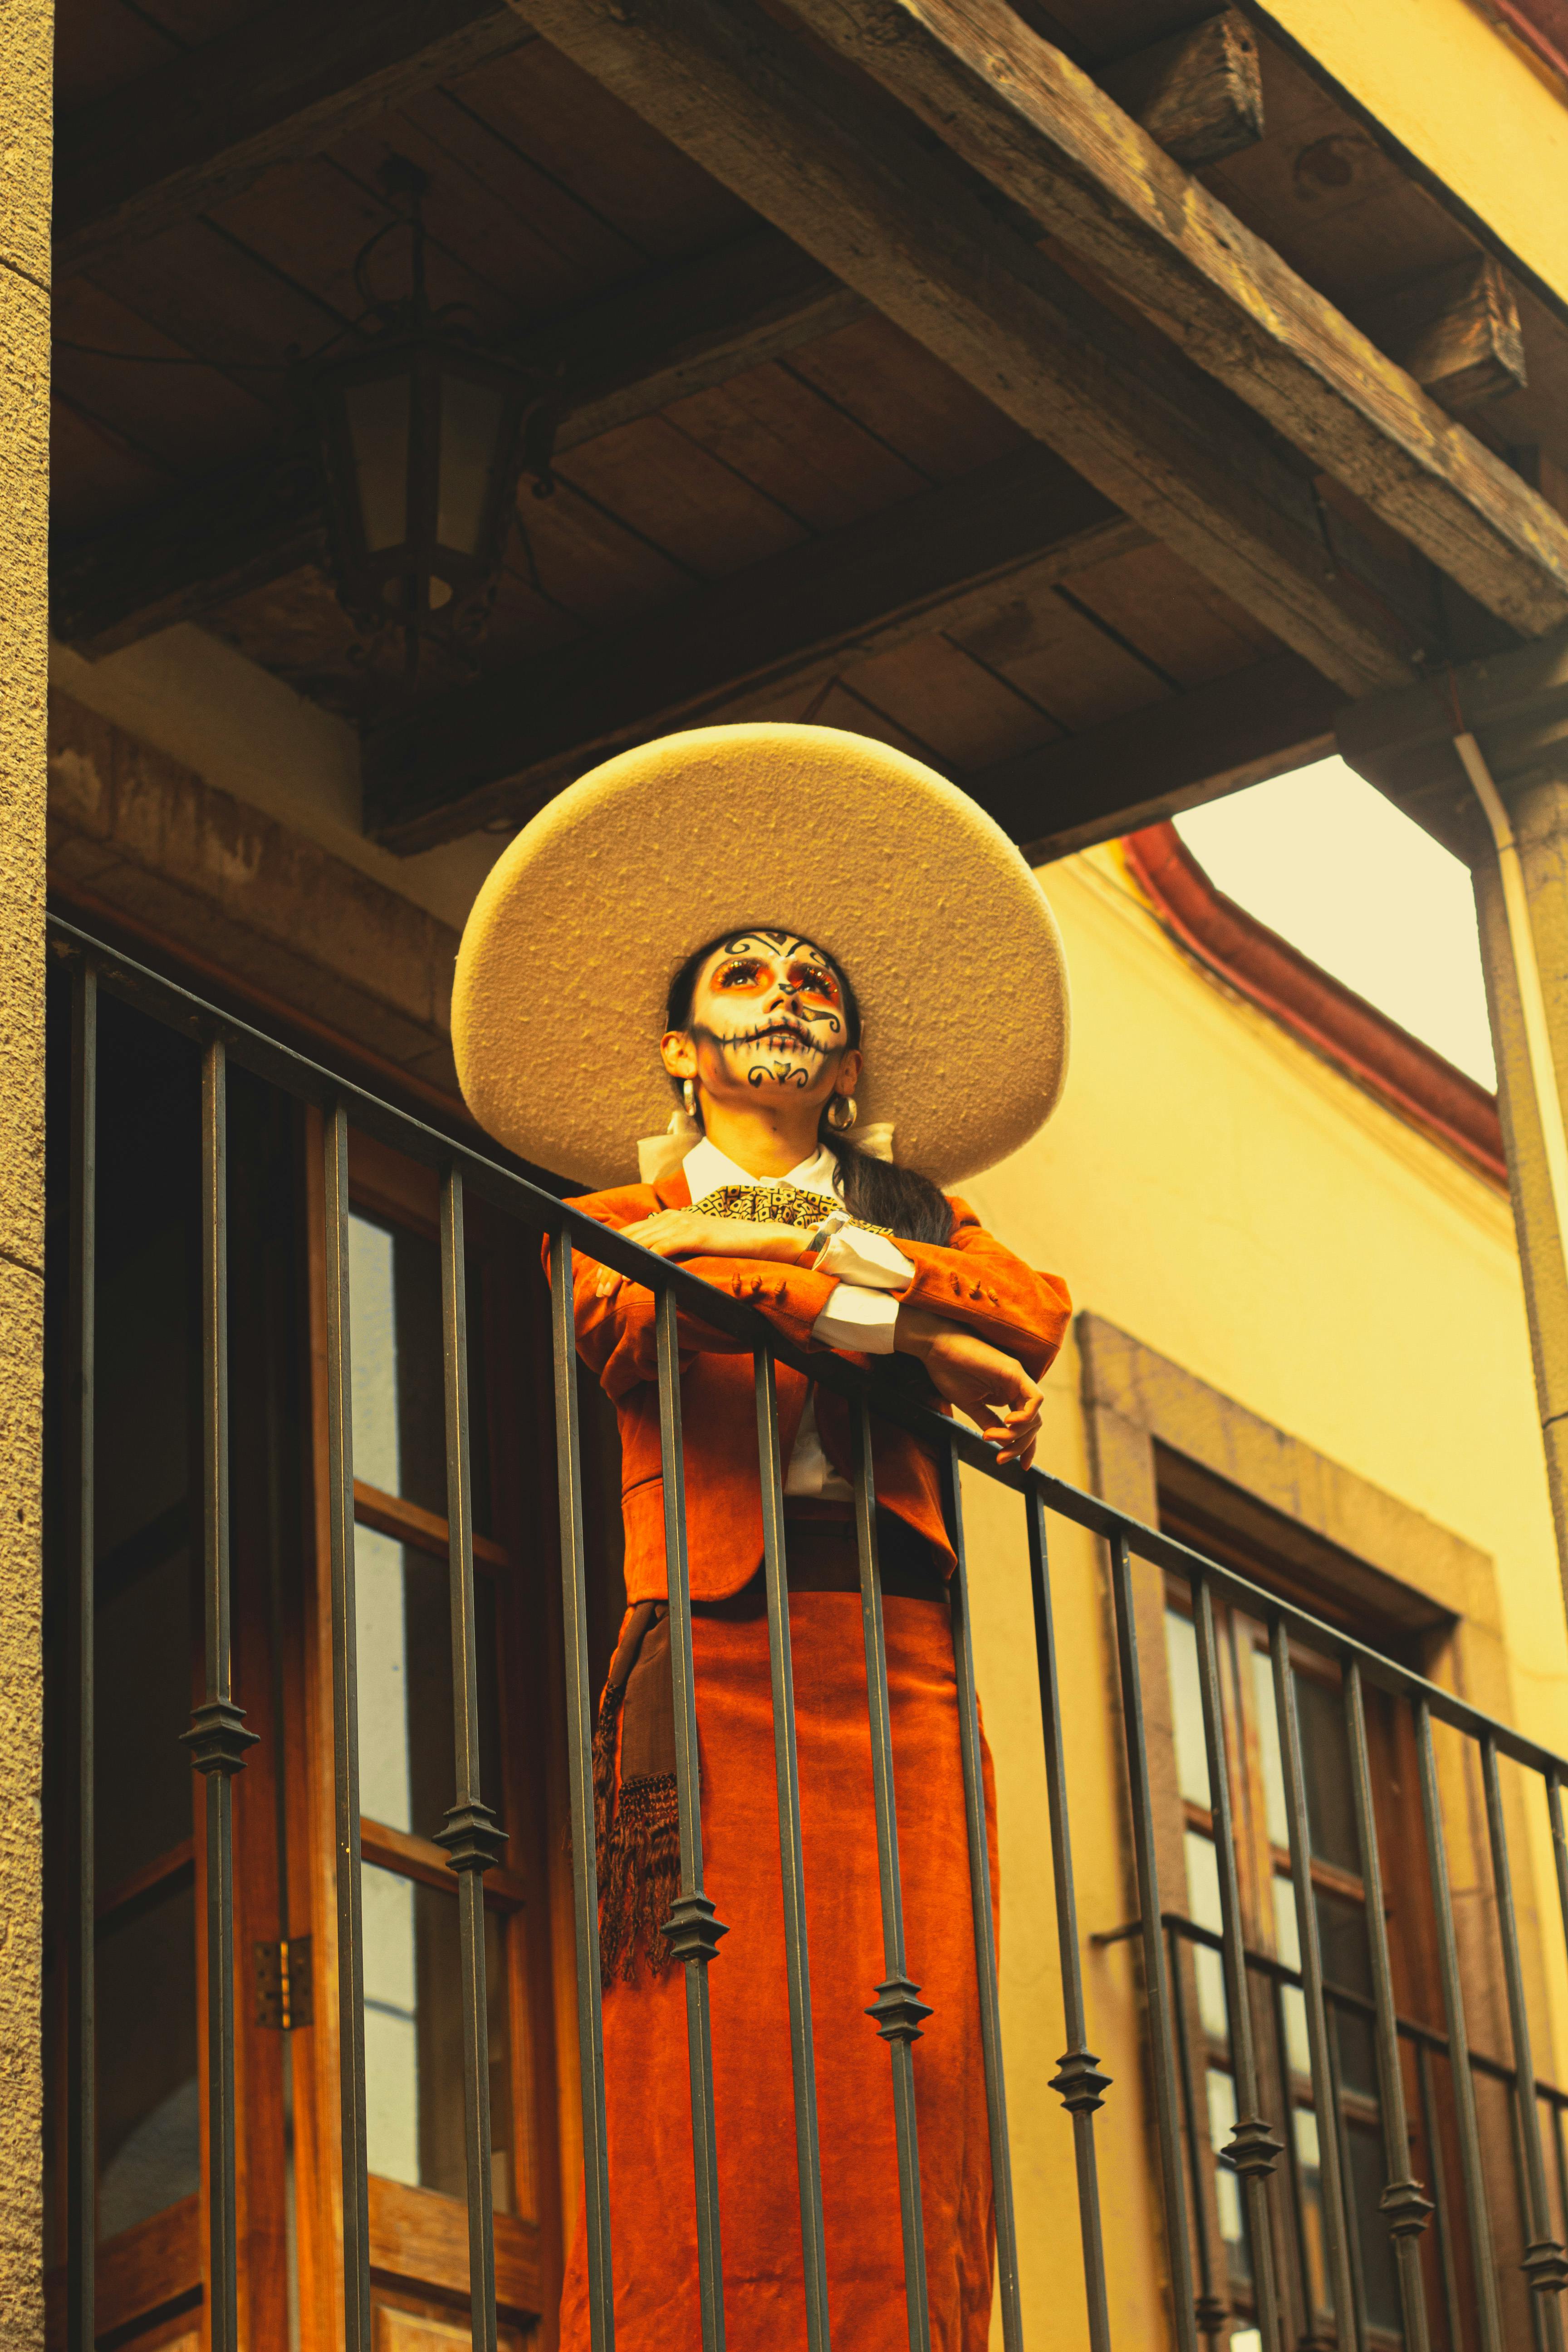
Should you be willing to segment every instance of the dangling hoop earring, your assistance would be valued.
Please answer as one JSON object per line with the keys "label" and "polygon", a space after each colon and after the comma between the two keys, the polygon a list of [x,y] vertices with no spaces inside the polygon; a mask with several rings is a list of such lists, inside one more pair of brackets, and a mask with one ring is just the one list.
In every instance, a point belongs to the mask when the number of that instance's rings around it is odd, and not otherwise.
{"label": "dangling hoop earring", "polygon": [[698,1104],[693,1081],[689,1077],[683,1082],[682,1097],[684,1108],[688,1117],[695,1119],[698,1116]]}
{"label": "dangling hoop earring", "polygon": [[839,1133],[846,1133],[855,1126],[858,1116],[858,1107],[854,1097],[837,1096],[827,1108],[828,1125]]}

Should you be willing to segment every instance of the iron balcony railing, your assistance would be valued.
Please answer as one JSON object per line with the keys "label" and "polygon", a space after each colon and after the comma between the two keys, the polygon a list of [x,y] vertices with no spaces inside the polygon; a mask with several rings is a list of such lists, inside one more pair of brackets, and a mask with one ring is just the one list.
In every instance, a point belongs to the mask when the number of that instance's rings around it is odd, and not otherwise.
{"label": "iron balcony railing", "polygon": [[[503,1841],[481,1788],[465,1318],[464,1202],[469,1192],[552,1244],[553,1355],[587,2255],[594,2352],[613,2346],[613,2179],[608,2176],[593,1780],[588,1614],[572,1269],[578,1251],[655,1293],[680,1847],[679,1895],[668,1931],[685,1967],[702,2352],[722,2352],[723,2261],[707,1975],[724,1931],[704,1890],[677,1320],[682,1309],[753,1351],[796,2149],[810,2352],[827,2352],[833,2336],[818,2154],[775,1362],[848,1397],[854,1409],[856,1508],[886,1971],[871,2011],[891,2052],[910,2352],[929,2352],[912,2042],[923,2011],[905,1952],[870,1429],[877,1415],[919,1436],[943,1465],[964,1796],[996,2228],[996,2289],[1006,2352],[1023,2352],[1024,2333],[959,1468],[1011,1489],[1026,1520],[1066,2047],[1050,2085],[1071,2118],[1090,2352],[1110,2352],[1110,2328],[1094,2120],[1110,2084],[1087,2040],[1047,1538],[1053,1515],[1102,1538],[1109,1550],[1171,2337],[1184,2352],[1231,2325],[1214,2274],[1205,2207],[1208,2136],[1198,2120],[1191,2025],[1177,1957],[1184,1944],[1217,1950],[1237,2121],[1221,2158],[1241,2179],[1261,2352],[1324,2341],[1311,2291],[1290,2288],[1273,2251],[1282,2242],[1305,2260],[1300,2166],[1264,2116],[1248,1975],[1300,1992],[1310,2058],[1329,2307],[1341,2315],[1327,2341],[1366,2346],[1332,2018],[1348,2008],[1371,2017],[1386,2173],[1380,2207],[1392,2237],[1408,2352],[1430,2352],[1422,2240],[1434,2206],[1412,2173],[1401,2039],[1413,2043],[1429,2105],[1434,2053],[1447,2059],[1475,2308],[1458,2311],[1451,2191],[1434,2182],[1447,2344],[1506,2352],[1492,2221],[1500,2184],[1488,2176],[1472,2077],[1500,2079],[1512,2097],[1518,2220],[1535,2341],[1559,2352],[1568,2258],[1553,2227],[1540,2112],[1544,2104],[1562,2162],[1562,2112],[1568,2100],[1536,2082],[1499,1759],[1534,1776],[1549,1810],[1563,1927],[1568,1935],[1567,1761],[1245,1578],[1040,1470],[1006,1472],[969,1430],[831,1355],[788,1346],[759,1315],[564,1202],[62,922],[50,922],[55,953],[69,962],[72,1023],[68,1338],[64,1398],[68,1498],[69,1958],[67,1976],[67,2343],[88,2352],[95,2338],[93,1412],[98,1004],[101,990],[193,1040],[201,1055],[205,1691],[187,1734],[194,1767],[206,1777],[209,2325],[213,2352],[237,2352],[232,1782],[253,1738],[232,1699],[230,1634],[226,1082],[231,1061],[323,1115],[328,1330],[332,1704],[340,1968],[342,2263],[347,2352],[371,2352],[347,1234],[350,1123],[438,1172],[440,1191],[456,1796],[442,1837],[458,1880],[472,2342],[497,2347],[482,1878]],[[1211,1795],[1222,1927],[1206,1932],[1164,1903],[1135,1609],[1134,1559],[1190,1591]],[[1244,1945],[1215,1604],[1232,1603],[1268,1628],[1300,1964],[1293,1970]],[[1292,1643],[1337,1664],[1341,1678],[1371,1964],[1369,2000],[1324,1980]],[[1446,2031],[1396,2015],[1366,1728],[1369,1685],[1413,1716]],[[1474,1743],[1484,1799],[1512,2063],[1478,2057],[1469,2048],[1433,1740],[1435,1723]]]}

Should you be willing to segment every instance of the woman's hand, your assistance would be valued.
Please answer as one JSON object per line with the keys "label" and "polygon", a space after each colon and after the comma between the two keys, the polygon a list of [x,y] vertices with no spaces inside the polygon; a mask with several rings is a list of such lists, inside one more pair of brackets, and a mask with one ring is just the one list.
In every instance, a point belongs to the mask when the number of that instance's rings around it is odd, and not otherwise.
{"label": "woman's hand", "polygon": [[[621,1230],[625,1237],[663,1258],[731,1257],[794,1264],[801,1259],[812,1236],[805,1229],[777,1223],[754,1223],[702,1215],[692,1210],[666,1210]],[[595,1293],[601,1298],[612,1297],[625,1277],[610,1267],[601,1267]]]}
{"label": "woman's hand", "polygon": [[998,1462],[1026,1469],[1033,1459],[1040,1426],[1044,1392],[1016,1360],[957,1325],[923,1309],[900,1307],[894,1342],[898,1350],[918,1356],[941,1397],[975,1420],[985,1436],[999,1442]]}

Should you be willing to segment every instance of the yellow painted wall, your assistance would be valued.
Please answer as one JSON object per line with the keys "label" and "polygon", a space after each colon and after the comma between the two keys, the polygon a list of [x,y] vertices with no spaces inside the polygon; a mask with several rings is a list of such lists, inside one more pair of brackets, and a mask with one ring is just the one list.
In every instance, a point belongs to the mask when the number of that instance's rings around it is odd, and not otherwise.
{"label": "yellow painted wall", "polygon": [[[1188,965],[1133,896],[1114,849],[1045,869],[1073,971],[1074,1061],[1062,1111],[1035,1144],[965,1190],[987,1223],[1037,1263],[1066,1274],[1079,1307],[1095,1310],[1226,1394],[1490,1554],[1497,1563],[1514,1719],[1545,1744],[1568,1748],[1568,1643],[1535,1415],[1526,1326],[1508,1203],[1498,1192]],[[1045,2086],[1063,2047],[1026,1556],[1013,1499],[966,1479],[983,1703],[998,1766],[1004,1895],[1003,1970],[1030,2343],[1038,2347],[1083,2345],[1070,2124]],[[1132,1916],[1109,1692],[1113,1683],[1095,1545],[1058,1521],[1053,1558],[1059,1646],[1070,1667],[1064,1694],[1080,1925],[1084,1937]],[[1163,2341],[1148,2184],[1131,1946],[1087,1955],[1090,2042],[1116,2082],[1100,2119],[1116,2341],[1147,2346]],[[1053,1373],[1042,1463],[1079,1485],[1089,1483],[1071,1351]],[[1568,1986],[1557,1971],[1554,2017],[1539,2021],[1536,2069],[1563,2082],[1568,2055]],[[1547,1937],[1556,1934],[1552,1874],[1542,1805],[1529,1864]]]}
{"label": "yellow painted wall", "polygon": [[0,2352],[37,2352],[42,2344],[39,1991],[41,1954],[40,1788],[41,1784],[40,1516],[43,1204],[43,882],[47,640],[47,401],[52,10],[48,0],[5,0],[0,8]]}
{"label": "yellow painted wall", "polygon": [[1568,299],[1568,104],[1554,79],[1468,0],[1266,0],[1266,14],[1397,141],[1485,222],[1521,261],[1564,299]]}

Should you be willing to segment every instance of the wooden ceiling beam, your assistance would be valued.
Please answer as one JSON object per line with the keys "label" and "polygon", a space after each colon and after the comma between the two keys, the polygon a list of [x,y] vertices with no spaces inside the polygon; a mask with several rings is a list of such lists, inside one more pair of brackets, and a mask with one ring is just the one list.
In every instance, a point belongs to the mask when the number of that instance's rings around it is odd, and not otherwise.
{"label": "wooden ceiling beam", "polygon": [[962,778],[963,785],[1037,865],[1155,823],[1334,752],[1336,720],[1347,707],[1344,696],[1300,656],[1282,652],[1212,682]]}
{"label": "wooden ceiling beam", "polygon": [[[519,356],[562,373],[563,415],[557,446],[563,451],[816,339],[864,314],[867,304],[784,237],[763,231],[598,301],[518,344]],[[58,537],[51,551],[51,624],[57,635],[92,656],[105,654],[178,621],[199,618],[232,598],[283,578],[306,564],[326,565],[325,525],[314,468],[307,457],[274,449],[192,485],[158,507],[97,533]]]}
{"label": "wooden ceiling beam", "polygon": [[793,0],[797,15],[816,33],[906,105],[960,157],[1145,311],[1184,352],[1401,532],[1488,610],[1528,637],[1568,618],[1568,523],[1173,160],[1100,88],[1001,0]]}
{"label": "wooden ceiling beam", "polygon": [[611,751],[669,730],[802,694],[859,661],[937,630],[973,622],[999,603],[1042,593],[1067,573],[1146,542],[1144,534],[1047,450],[1034,447],[751,567],[608,637],[599,635],[533,659],[507,662],[479,682],[423,700],[365,736],[363,764],[366,828],[395,850],[412,852],[495,822],[521,822],[563,783]]}
{"label": "wooden ceiling beam", "polygon": [[285,0],[132,83],[65,116],[57,127],[54,257],[56,278],[99,263],[125,241],[143,237],[241,189],[273,163],[319,153],[361,121],[527,42],[529,30],[500,0]]}
{"label": "wooden ceiling beam", "polygon": [[[1145,331],[1131,326],[1036,247],[922,131],[750,0],[647,0],[611,12],[595,0],[516,0],[535,27],[734,192],[942,359],[1100,490],[1351,693],[1407,677],[1416,645],[1383,604],[1328,555],[1307,467]],[[863,61],[879,74],[883,64],[868,45]],[[862,0],[844,0],[846,19],[858,16]]]}

